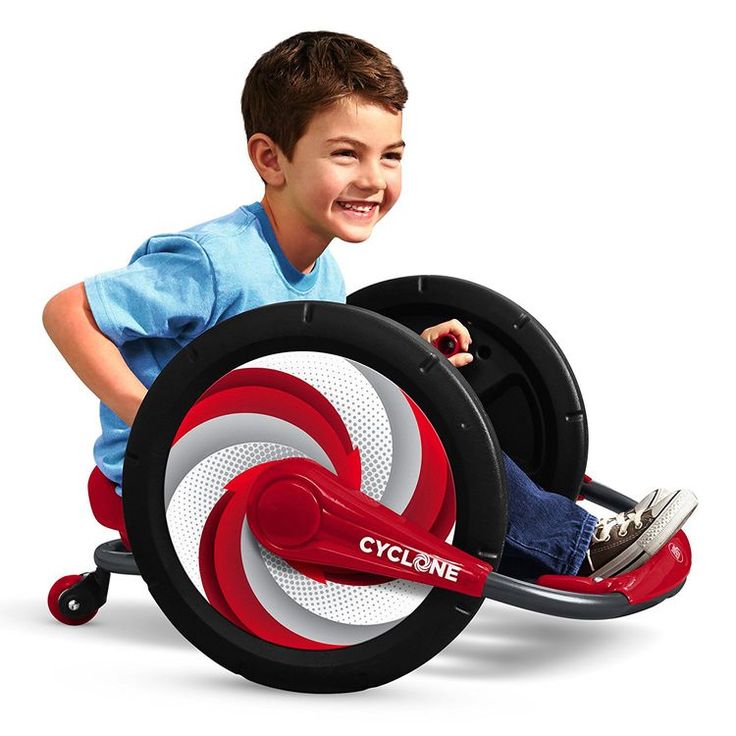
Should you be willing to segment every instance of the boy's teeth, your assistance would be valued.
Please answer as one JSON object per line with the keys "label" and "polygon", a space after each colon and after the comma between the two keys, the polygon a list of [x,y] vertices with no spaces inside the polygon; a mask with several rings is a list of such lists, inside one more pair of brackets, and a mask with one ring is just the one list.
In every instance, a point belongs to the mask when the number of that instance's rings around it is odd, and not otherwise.
{"label": "boy's teeth", "polygon": [[359,211],[366,212],[370,211],[374,205],[354,205],[349,203],[343,202],[338,203],[343,207],[349,209],[354,209]]}

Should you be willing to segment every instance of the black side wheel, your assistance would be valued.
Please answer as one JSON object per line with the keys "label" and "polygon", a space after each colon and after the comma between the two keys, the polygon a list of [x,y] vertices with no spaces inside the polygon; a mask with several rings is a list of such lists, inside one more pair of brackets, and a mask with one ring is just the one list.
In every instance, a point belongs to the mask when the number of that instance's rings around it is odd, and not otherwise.
{"label": "black side wheel", "polygon": [[208,656],[235,673],[267,686],[306,692],[346,692],[377,686],[406,674],[438,653],[461,632],[481,605],[483,599],[399,580],[375,579],[338,570],[323,570],[325,582],[310,569],[296,569],[258,545],[246,520],[233,515],[234,504],[226,487],[231,478],[253,467],[291,457],[309,457],[341,477],[358,483],[361,491],[465,551],[495,564],[501,555],[506,523],[506,500],[499,446],[482,404],[457,371],[435,349],[401,324],[360,308],[325,302],[286,302],[252,310],[224,322],[193,341],[167,365],[149,391],[132,428],[124,467],[124,504],[126,525],[139,569],[158,605],[183,635]]}
{"label": "black side wheel", "polygon": [[348,296],[348,303],[382,314],[420,333],[429,326],[456,318],[468,327],[473,341],[470,348],[475,360],[459,371],[479,398],[492,422],[501,446],[541,487],[575,499],[585,472],[588,447],[587,420],[581,392],[571,368],[560,348],[543,326],[525,310],[507,298],[483,286],[461,279],[433,275],[397,278],[366,287]]}

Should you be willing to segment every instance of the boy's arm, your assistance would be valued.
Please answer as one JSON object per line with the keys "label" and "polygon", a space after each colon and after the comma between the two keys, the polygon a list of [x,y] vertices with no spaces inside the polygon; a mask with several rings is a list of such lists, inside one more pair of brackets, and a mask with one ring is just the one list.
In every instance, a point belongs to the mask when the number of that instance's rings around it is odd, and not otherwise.
{"label": "boy's arm", "polygon": [[90,390],[123,421],[130,426],[146,393],[146,388],[128,367],[115,344],[99,330],[92,313],[83,284],[79,283],[66,289],[53,297],[46,305],[43,312],[43,324],[51,339],[74,371]]}

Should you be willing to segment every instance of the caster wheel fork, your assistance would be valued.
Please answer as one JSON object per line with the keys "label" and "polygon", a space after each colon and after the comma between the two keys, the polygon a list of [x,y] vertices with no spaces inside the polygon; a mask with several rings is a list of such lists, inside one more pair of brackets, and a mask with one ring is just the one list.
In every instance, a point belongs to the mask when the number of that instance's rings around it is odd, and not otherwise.
{"label": "caster wheel fork", "polygon": [[60,622],[69,625],[81,625],[90,621],[106,601],[110,575],[108,571],[97,568],[94,572],[75,575],[65,576],[56,581],[49,591],[47,602],[50,613]]}

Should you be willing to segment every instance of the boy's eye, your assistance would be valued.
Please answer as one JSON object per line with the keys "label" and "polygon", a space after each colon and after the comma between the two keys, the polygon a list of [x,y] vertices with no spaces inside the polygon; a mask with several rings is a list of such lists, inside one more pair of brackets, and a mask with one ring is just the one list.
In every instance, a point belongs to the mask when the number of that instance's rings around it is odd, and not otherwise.
{"label": "boy's eye", "polygon": [[[338,156],[352,157],[357,156],[356,151],[349,149],[342,149],[333,153],[333,155]],[[386,153],[385,157],[392,159],[392,160],[401,161],[402,157],[402,154],[398,152]]]}

